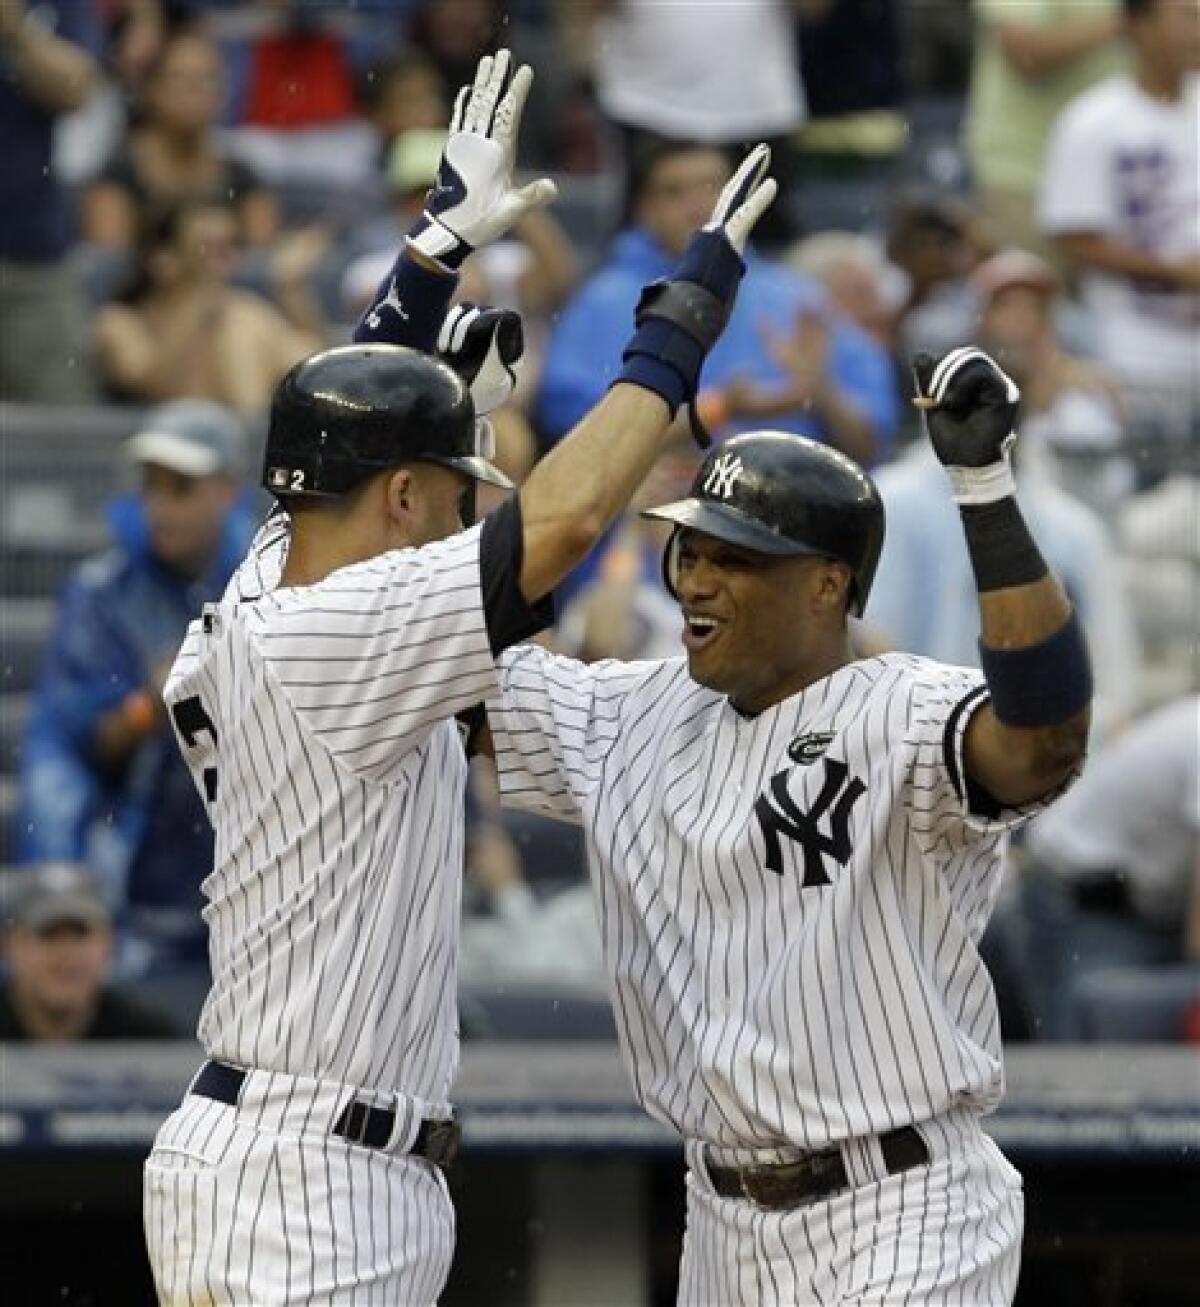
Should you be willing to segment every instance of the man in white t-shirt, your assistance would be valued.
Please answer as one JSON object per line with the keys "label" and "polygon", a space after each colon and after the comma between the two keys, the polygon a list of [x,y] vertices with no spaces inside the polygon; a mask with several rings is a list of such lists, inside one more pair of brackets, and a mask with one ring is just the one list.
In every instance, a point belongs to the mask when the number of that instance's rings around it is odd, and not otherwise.
{"label": "man in white t-shirt", "polygon": [[1085,301],[1093,316],[1101,358],[1126,384],[1137,416],[1160,410],[1163,396],[1169,397],[1171,423],[1198,412],[1200,361],[1200,152],[1197,141],[1200,56],[1200,6],[1168,0],[1124,0],[1126,30],[1134,55],[1132,74],[1108,78],[1071,102],[1057,122],[1048,151],[1041,195],[1041,226],[1054,237],[1082,274]]}
{"label": "man in white t-shirt", "polygon": [[[807,117],[796,42],[796,18],[824,11],[829,0],[673,0],[591,0],[591,7],[600,17],[592,38],[597,95],[604,114],[621,129],[627,172],[631,175],[648,144],[665,139],[696,141],[740,151],[747,142],[765,140],[771,143],[774,173],[786,195],[791,173],[790,141]],[[757,241],[776,247],[792,235],[783,203],[756,230]]]}

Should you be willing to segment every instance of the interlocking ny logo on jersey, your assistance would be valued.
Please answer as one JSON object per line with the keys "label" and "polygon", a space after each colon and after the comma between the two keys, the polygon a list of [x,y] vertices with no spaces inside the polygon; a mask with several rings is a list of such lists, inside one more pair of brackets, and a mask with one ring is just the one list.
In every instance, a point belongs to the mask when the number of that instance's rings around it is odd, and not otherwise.
{"label": "interlocking ny logo on jersey", "polygon": [[[866,787],[858,778],[851,778],[844,762],[826,757],[824,761],[825,777],[821,790],[807,813],[801,810],[789,792],[790,769],[777,773],[769,782],[769,792],[759,796],[754,808],[767,846],[766,866],[778,875],[783,873],[781,835],[801,845],[804,858],[803,889],[831,884],[824,859],[827,854],[843,867],[851,855],[850,820],[854,805]],[[828,834],[818,827],[828,813]]]}
{"label": "interlocking ny logo on jersey", "polygon": [[743,463],[739,456],[724,454],[714,462],[703,485],[704,492],[711,496],[729,499],[743,471]]}

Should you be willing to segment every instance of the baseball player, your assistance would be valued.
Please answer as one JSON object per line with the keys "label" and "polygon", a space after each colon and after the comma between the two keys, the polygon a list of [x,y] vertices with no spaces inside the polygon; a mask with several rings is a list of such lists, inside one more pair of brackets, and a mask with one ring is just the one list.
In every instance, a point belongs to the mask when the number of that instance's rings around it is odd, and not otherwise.
{"label": "baseball player", "polygon": [[681,1304],[1009,1303],[1016,1284],[1023,1209],[1020,1178],[979,1127],[1003,1090],[995,996],[977,947],[999,887],[1008,831],[1058,792],[1081,764],[1089,717],[1091,670],[1075,616],[1022,521],[1007,458],[1017,406],[1016,387],[985,354],[965,348],[917,367],[930,437],[955,489],[980,594],[982,673],[900,653],[856,659],[846,617],[863,611],[883,541],[884,509],[871,479],[844,455],[796,436],[762,431],[732,438],[705,458],[688,499],[649,512],[674,526],[665,555],[666,581],[683,609],[685,657],[661,662],[578,664],[529,646],[508,651],[488,714],[504,800],[584,822],[620,1041],[639,1101],[683,1136],[688,1170]]}
{"label": "baseball player", "polygon": [[448,1091],[457,1063],[456,964],[466,760],[453,715],[495,691],[495,655],[545,622],[544,598],[620,510],[651,464],[677,409],[694,398],[700,366],[728,314],[743,267],[738,251],[774,193],[765,146],[751,153],[682,258],[676,276],[644,297],[619,383],[498,511],[465,530],[460,513],[474,481],[506,482],[484,455],[471,390],[454,369],[426,354],[440,334],[480,388],[495,392],[520,344],[506,338],[503,317],[447,308],[460,262],[554,191],[547,181],[512,189],[515,135],[532,74],[501,54],[481,60],[474,84],[459,95],[437,185],[352,344],[301,362],[280,385],[271,412],[263,482],[280,500],[222,598],[191,627],[164,694],[179,738],[215,828],[215,867],[204,884],[214,982],[198,1026],[207,1059],[158,1135],[144,1170],[145,1233],[163,1303],[261,1307],[265,1304],[415,1304],[435,1301],[451,1263],[454,1217],[440,1169],[457,1143]]}

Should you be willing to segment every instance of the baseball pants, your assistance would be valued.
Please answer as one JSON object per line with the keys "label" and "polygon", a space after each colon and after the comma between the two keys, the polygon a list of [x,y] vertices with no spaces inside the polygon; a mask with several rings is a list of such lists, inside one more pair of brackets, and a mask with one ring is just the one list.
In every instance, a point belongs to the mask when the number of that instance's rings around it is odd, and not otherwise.
{"label": "baseball pants", "polygon": [[162,1307],[286,1307],[301,1303],[315,1307],[423,1307],[435,1303],[449,1272],[454,1242],[454,1213],[442,1173],[431,1163],[398,1150],[365,1147],[331,1134],[330,1127],[354,1093],[345,1086],[251,1071],[237,1107],[190,1094],[162,1126],[144,1168],[144,1226],[151,1266]]}
{"label": "baseball pants", "polygon": [[1024,1206],[1020,1175],[982,1130],[974,1113],[956,1112],[919,1126],[930,1153],[930,1164],[877,1179],[869,1178],[871,1162],[863,1141],[852,1141],[842,1149],[849,1175],[866,1181],[823,1201],[782,1212],[764,1211],[746,1200],[718,1197],[700,1162],[700,1145],[688,1143],[687,1212],[678,1301],[681,1307],[825,1307],[852,1303],[857,1307],[1005,1307],[1013,1301],[1018,1277]]}

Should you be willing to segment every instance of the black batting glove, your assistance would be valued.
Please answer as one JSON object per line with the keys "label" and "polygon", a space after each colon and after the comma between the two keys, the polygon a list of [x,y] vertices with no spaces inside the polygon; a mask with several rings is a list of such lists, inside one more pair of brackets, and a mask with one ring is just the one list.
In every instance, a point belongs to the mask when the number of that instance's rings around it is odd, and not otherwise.
{"label": "black batting glove", "polygon": [[515,311],[463,303],[451,308],[440,329],[437,346],[439,355],[454,368],[469,386],[477,416],[483,416],[494,411],[509,400],[515,388],[524,353],[524,339],[521,318]]}
{"label": "black batting glove", "polygon": [[951,351],[938,360],[924,353],[912,360],[917,392],[914,402],[924,413],[926,428],[935,453],[948,472],[959,504],[987,504],[1015,492],[1008,454],[1015,440],[1020,394],[1018,387],[986,353],[971,346]]}

